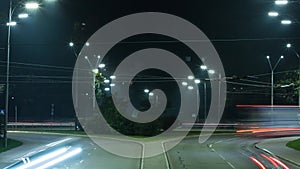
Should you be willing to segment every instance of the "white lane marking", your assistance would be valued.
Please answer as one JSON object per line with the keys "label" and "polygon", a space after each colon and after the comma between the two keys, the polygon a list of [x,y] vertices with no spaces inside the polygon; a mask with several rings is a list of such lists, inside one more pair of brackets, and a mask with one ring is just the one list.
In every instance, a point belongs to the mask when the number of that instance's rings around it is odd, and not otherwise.
{"label": "white lane marking", "polygon": [[227,161],[225,157],[216,151],[213,147],[214,144],[218,144],[226,141],[234,140],[236,138],[229,138],[231,139],[220,140],[212,144],[209,144],[208,147],[214,152],[223,160],[233,169],[236,169],[234,165],[230,162],[228,160]]}
{"label": "white lane marking", "polygon": [[144,143],[140,143],[142,146],[142,151],[141,164],[140,169],[143,169],[144,167],[144,163],[145,151],[145,147]]}
{"label": "white lane marking", "polygon": [[163,141],[162,144],[161,143],[163,151],[165,159],[166,164],[166,168],[169,169],[170,169],[170,168],[167,155],[165,150],[164,143]]}

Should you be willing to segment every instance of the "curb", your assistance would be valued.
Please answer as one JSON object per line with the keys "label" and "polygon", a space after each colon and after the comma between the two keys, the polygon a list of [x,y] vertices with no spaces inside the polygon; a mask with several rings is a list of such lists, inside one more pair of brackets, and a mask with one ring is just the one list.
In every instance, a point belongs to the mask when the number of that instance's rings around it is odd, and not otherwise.
{"label": "curb", "polygon": [[300,163],[294,161],[281,156],[276,154],[274,154],[268,150],[260,147],[257,145],[260,143],[256,143],[255,142],[254,147],[264,152],[277,157],[282,160],[286,161],[298,167],[300,167]]}

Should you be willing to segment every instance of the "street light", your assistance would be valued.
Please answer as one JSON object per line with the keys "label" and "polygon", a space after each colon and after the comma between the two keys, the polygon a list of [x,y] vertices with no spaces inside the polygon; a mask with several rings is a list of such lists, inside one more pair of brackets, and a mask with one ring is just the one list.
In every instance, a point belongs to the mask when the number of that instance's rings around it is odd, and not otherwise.
{"label": "street light", "polygon": [[146,93],[149,93],[151,91],[148,89],[144,89],[145,94]]}
{"label": "street light", "polygon": [[72,43],[71,41],[69,44],[70,47],[73,47],[74,45],[73,41]]}
{"label": "street light", "polygon": [[39,4],[35,2],[29,2],[25,4],[25,8],[28,9],[35,9],[39,8]]}
{"label": "street light", "polygon": [[276,63],[274,67],[272,65],[270,61],[270,56],[265,57],[267,58],[270,68],[271,72],[271,104],[273,107],[274,103],[274,72],[277,67],[279,63],[284,57],[285,56],[281,56]]}
{"label": "street light", "polygon": [[197,84],[201,83],[202,82],[198,79],[196,79],[193,81]]}
{"label": "street light", "polygon": [[[16,25],[17,23],[13,21],[12,22],[12,18],[16,8],[20,4],[17,4],[14,8],[13,5],[13,1],[11,0],[9,2],[8,20],[7,27],[8,25],[7,38],[7,60],[6,79],[6,94],[5,103],[6,101],[5,109],[5,113],[4,132],[4,146],[6,149],[7,145],[7,130],[9,105],[9,85],[10,67],[10,50],[11,32],[11,27]],[[26,9],[36,9],[40,6],[36,3],[32,2],[30,3],[26,3],[25,6]]]}
{"label": "street light", "polygon": [[207,70],[208,69],[206,65],[202,65],[199,67],[203,70]]}
{"label": "street light", "polygon": [[277,5],[284,5],[288,4],[288,0],[276,0],[275,3]]}
{"label": "street light", "polygon": [[105,64],[99,64],[99,66],[98,67],[102,69],[103,68],[105,68]]}
{"label": "street light", "polygon": [[192,86],[188,86],[188,90],[193,90],[195,88]]}
{"label": "street light", "polygon": [[189,81],[190,80],[193,80],[194,78],[194,76],[188,76]]}
{"label": "street light", "polygon": [[208,73],[211,74],[215,74],[215,71],[213,70],[208,70]]}
{"label": "street light", "polygon": [[13,21],[8,22],[6,25],[9,27],[18,25],[17,24],[17,22]]}
{"label": "street light", "polygon": [[20,19],[24,19],[29,17],[30,16],[26,13],[22,13],[18,15],[19,20]]}
{"label": "street light", "polygon": [[113,75],[109,77],[111,78],[109,79],[113,79],[112,80],[117,78],[115,77],[117,76]]}
{"label": "street light", "polygon": [[287,19],[283,20],[281,20],[281,24],[285,25],[289,25],[292,24],[292,21]]}
{"label": "street light", "polygon": [[279,16],[279,13],[274,11],[272,11],[268,13],[268,16],[272,17],[276,17]]}

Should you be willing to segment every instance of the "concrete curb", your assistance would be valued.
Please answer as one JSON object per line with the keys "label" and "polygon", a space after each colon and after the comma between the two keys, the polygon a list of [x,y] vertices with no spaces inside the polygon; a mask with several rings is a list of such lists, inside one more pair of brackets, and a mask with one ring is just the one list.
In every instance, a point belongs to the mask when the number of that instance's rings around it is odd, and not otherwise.
{"label": "concrete curb", "polygon": [[260,143],[256,143],[255,142],[254,147],[262,151],[271,155],[273,155],[277,157],[282,160],[286,161],[298,167],[300,167],[300,163],[294,161],[281,156],[282,155],[274,154],[270,151],[266,149],[261,147],[258,145]]}

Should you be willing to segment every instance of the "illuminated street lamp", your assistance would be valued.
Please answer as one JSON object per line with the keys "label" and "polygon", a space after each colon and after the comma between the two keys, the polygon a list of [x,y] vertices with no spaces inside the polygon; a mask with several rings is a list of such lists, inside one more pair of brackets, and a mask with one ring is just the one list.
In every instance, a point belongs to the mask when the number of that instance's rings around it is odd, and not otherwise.
{"label": "illuminated street lamp", "polygon": [[[10,67],[10,56],[11,48],[10,50],[11,36],[11,27],[16,25],[17,23],[12,20],[12,18],[16,8],[19,7],[19,4],[13,7],[13,1],[11,0],[9,2],[8,21],[7,25],[8,29],[7,34],[7,64],[6,69],[6,95],[5,101],[6,103],[5,108],[5,112],[4,131],[3,135],[4,139],[4,146],[6,149],[7,145],[7,126],[8,122],[9,104],[9,85]],[[38,4],[34,2],[29,2],[31,3],[26,3],[25,6],[26,9],[36,9],[40,6]]]}
{"label": "illuminated street lamp", "polygon": [[284,5],[288,4],[288,0],[276,0],[275,3],[277,5]]}
{"label": "illuminated street lamp", "polygon": [[39,8],[39,4],[35,2],[29,2],[25,4],[25,8],[28,9],[35,9]]}
{"label": "illuminated street lamp", "polygon": [[273,107],[274,103],[274,72],[280,62],[284,57],[285,56],[281,56],[276,63],[274,67],[272,65],[270,61],[270,56],[265,57],[267,58],[270,68],[271,72],[271,104]]}
{"label": "illuminated street lamp", "polygon": [[189,81],[190,80],[193,80],[194,78],[194,76],[188,76]]}
{"label": "illuminated street lamp", "polygon": [[19,20],[20,19],[24,19],[29,17],[30,16],[26,13],[22,13],[18,15]]}
{"label": "illuminated street lamp", "polygon": [[72,43],[71,41],[69,44],[70,47],[73,47],[74,45],[73,41]]}
{"label": "illuminated street lamp", "polygon": [[112,75],[111,77],[110,75],[110,79],[116,79],[116,76]]}
{"label": "illuminated street lamp", "polygon": [[99,66],[98,67],[102,69],[103,68],[105,68],[105,64],[99,64]]}
{"label": "illuminated street lamp", "polygon": [[215,74],[215,70],[208,70],[208,73],[211,74]]}
{"label": "illuminated street lamp", "polygon": [[285,25],[289,25],[293,23],[292,22],[291,20],[284,19],[286,20],[281,20],[281,24]]}
{"label": "illuminated street lamp", "polygon": [[268,13],[268,16],[272,17],[276,17],[279,16],[279,13],[274,11],[272,11]]}
{"label": "illuminated street lamp", "polygon": [[207,70],[208,69],[206,65],[202,65],[199,67],[203,70]]}
{"label": "illuminated street lamp", "polygon": [[200,84],[202,82],[198,79],[196,79],[193,81],[197,84]]}
{"label": "illuminated street lamp", "polygon": [[9,22],[6,24],[8,27],[15,26],[17,25],[17,22],[13,21]]}
{"label": "illuminated street lamp", "polygon": [[145,94],[146,93],[149,93],[151,91],[148,89],[144,89]]}
{"label": "illuminated street lamp", "polygon": [[188,90],[193,90],[195,88],[192,86],[188,86]]}

